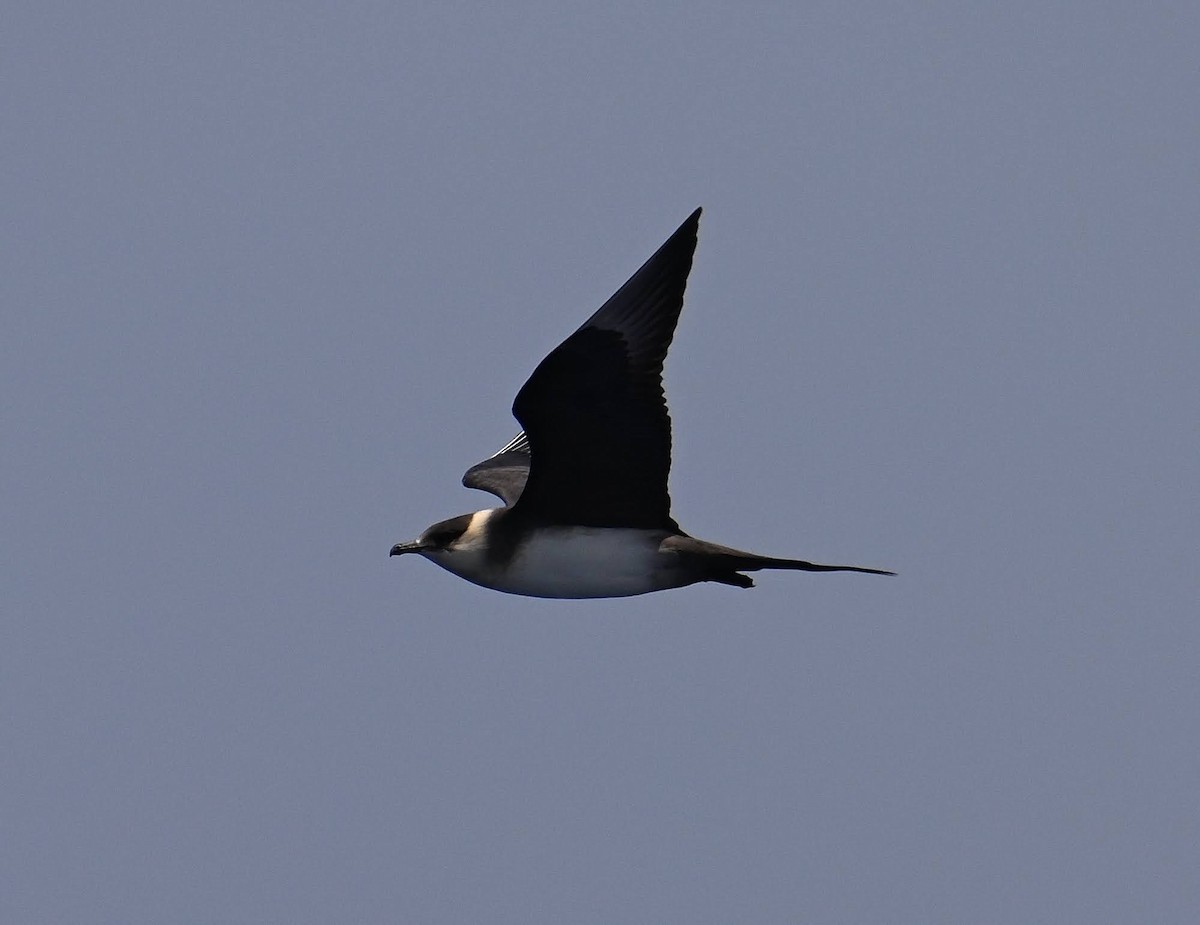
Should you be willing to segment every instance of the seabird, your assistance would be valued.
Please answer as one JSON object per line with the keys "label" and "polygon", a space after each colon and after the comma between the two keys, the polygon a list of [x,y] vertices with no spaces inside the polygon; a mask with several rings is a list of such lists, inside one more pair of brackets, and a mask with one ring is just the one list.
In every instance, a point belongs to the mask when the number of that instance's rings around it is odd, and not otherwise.
{"label": "seabird", "polygon": [[644,265],[585,323],[541,361],[517,395],[511,411],[524,430],[494,455],[467,470],[462,484],[497,495],[505,506],[458,516],[432,525],[414,541],[393,545],[390,556],[414,553],[475,584],[508,593],[545,598],[596,598],[630,596],[710,581],[741,588],[753,587],[753,580],[742,572],[770,569],[895,574],[881,569],[823,565],[800,560],[767,557],[699,540],[682,531],[671,515],[668,482],[671,457],[671,426],[662,384],[662,366],[678,320],[694,252],[701,209],[697,208]]}

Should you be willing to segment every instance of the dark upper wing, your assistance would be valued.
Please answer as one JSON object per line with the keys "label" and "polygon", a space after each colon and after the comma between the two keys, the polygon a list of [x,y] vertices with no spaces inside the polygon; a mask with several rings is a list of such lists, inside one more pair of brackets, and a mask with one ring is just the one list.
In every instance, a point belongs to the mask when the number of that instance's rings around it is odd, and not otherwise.
{"label": "dark upper wing", "polygon": [[680,313],[695,246],[701,209],[697,209],[640,269],[586,322],[542,361],[517,395],[512,411],[523,426],[533,453],[527,483],[516,508],[526,514],[568,524],[678,529],[670,517],[668,486],[671,448],[670,422],[661,381],[663,362]]}
{"label": "dark upper wing", "polygon": [[511,507],[522,493],[528,476],[530,464],[530,447],[526,434],[522,432],[494,455],[468,469],[462,480],[463,486],[482,490],[495,494]]}

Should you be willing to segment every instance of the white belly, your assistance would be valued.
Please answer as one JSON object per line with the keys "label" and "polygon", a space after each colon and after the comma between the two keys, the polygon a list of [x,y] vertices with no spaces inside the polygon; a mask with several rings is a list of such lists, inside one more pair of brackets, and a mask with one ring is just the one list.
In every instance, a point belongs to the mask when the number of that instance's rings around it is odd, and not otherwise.
{"label": "white belly", "polygon": [[440,566],[474,583],[507,593],[546,598],[598,598],[636,595],[690,583],[677,577],[668,567],[674,556],[657,551],[663,535],[660,531],[572,527],[544,529],[520,545],[517,554],[506,563],[499,563],[487,556],[482,548],[468,545],[453,551],[428,554],[428,558]]}

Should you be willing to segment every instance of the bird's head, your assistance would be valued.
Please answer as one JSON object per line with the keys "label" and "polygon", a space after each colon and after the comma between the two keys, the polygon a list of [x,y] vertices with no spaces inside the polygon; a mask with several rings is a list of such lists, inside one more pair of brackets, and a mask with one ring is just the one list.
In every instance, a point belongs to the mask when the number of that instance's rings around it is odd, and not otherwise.
{"label": "bird's head", "polygon": [[395,544],[390,551],[390,557],[409,553],[416,553],[428,557],[450,551],[454,543],[460,539],[470,526],[474,514],[466,514],[436,523],[425,530],[415,541]]}

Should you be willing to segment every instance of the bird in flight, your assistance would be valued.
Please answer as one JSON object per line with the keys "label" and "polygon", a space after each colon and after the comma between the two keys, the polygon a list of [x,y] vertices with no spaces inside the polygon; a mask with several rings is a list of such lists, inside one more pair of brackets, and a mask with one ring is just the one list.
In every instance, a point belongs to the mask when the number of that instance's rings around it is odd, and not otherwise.
{"label": "bird in flight", "polygon": [[890,571],[763,556],[699,540],[685,533],[671,516],[668,480],[671,458],[671,426],[662,384],[662,366],[682,308],[701,212],[698,207],[638,271],[579,328],[542,360],[516,396],[512,411],[524,430],[494,455],[466,470],[462,484],[497,495],[505,506],[461,515],[432,525],[414,541],[393,545],[390,556],[414,553],[475,584],[508,593],[545,598],[597,598],[631,596],[709,581],[741,588],[753,587],[753,579],[742,573],[770,568],[819,572],[846,571],[891,575]]}

